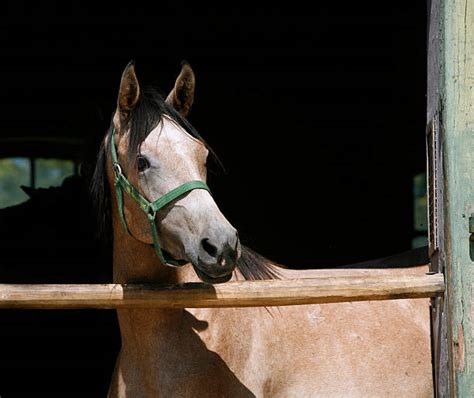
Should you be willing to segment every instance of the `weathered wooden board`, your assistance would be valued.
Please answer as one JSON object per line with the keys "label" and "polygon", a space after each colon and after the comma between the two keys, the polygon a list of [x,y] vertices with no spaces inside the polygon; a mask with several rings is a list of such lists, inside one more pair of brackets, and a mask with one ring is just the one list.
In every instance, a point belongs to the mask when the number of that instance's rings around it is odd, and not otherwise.
{"label": "weathered wooden board", "polygon": [[444,278],[442,274],[432,274],[417,276],[403,275],[399,276],[331,277],[323,277],[315,279],[279,280],[231,282],[219,285],[212,285],[201,283],[189,283],[181,285],[122,285],[118,284],[88,285],[24,285],[0,284],[0,308],[36,309],[111,308],[179,308],[226,307],[276,306],[342,302],[368,300],[380,300],[410,298],[425,298],[443,294],[444,290]]}
{"label": "weathered wooden board", "polygon": [[437,180],[437,187],[434,191],[437,203],[432,200],[431,212],[436,215],[430,229],[433,237],[430,241],[433,271],[445,272],[447,285],[444,300],[438,298],[434,303],[434,343],[435,373],[438,397],[450,396],[465,397],[474,396],[474,349],[473,345],[474,307],[474,279],[473,270],[474,263],[470,255],[469,240],[469,218],[474,210],[474,3],[470,0],[432,0],[430,6],[428,68],[428,122],[438,129],[437,153],[438,161],[436,168],[429,164],[432,177]]}

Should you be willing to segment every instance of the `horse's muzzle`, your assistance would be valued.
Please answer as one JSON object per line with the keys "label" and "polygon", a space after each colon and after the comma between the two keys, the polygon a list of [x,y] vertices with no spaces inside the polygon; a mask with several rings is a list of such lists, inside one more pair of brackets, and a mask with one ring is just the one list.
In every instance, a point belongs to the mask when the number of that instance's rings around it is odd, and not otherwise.
{"label": "horse's muzzle", "polygon": [[[240,250],[240,244],[237,233],[234,230],[232,235],[227,237],[220,235],[218,239],[213,240],[206,238],[201,240],[198,260],[194,267],[197,274],[204,282],[211,283],[220,283],[228,281],[231,277],[236,266]],[[219,240],[223,241],[223,244],[218,244]]]}

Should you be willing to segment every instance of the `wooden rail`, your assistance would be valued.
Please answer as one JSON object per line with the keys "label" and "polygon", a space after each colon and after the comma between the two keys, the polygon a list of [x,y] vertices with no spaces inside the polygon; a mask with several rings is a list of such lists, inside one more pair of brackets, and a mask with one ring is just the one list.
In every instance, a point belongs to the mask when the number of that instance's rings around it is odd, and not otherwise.
{"label": "wooden rail", "polygon": [[418,276],[408,275],[399,276],[323,277],[312,279],[253,281],[231,282],[219,285],[212,285],[201,283],[189,283],[181,285],[146,285],[135,284],[131,285],[111,284],[69,284],[31,285],[0,284],[0,308],[35,309],[63,309],[96,308],[102,309],[125,308],[179,308],[226,307],[278,306],[356,301],[380,300],[435,297],[444,293],[444,279],[442,273]]}

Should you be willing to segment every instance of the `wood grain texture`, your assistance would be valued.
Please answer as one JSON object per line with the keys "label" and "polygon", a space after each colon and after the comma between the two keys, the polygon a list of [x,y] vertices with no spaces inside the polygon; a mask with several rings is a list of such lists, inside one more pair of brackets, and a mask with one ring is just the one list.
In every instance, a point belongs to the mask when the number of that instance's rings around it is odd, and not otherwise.
{"label": "wood grain texture", "polygon": [[189,283],[181,285],[122,285],[118,284],[34,285],[0,284],[0,308],[36,309],[113,308],[179,308],[226,307],[278,306],[372,300],[384,300],[410,298],[424,298],[442,295],[444,291],[444,279],[442,274],[434,274],[421,276],[405,275],[401,276],[325,277],[313,279],[252,281],[232,282],[220,285],[213,285],[201,283]]}
{"label": "wood grain texture", "polygon": [[[441,0],[432,0],[429,5],[428,14],[428,28],[427,97],[427,153],[428,199],[429,207],[428,211],[429,235],[430,271],[443,273],[445,269],[445,242],[443,238],[444,224],[444,179],[442,161],[444,127],[442,117],[443,106],[440,96],[441,89],[444,85],[442,60],[443,56],[443,36],[444,22],[441,17]],[[437,398],[450,396],[449,389],[447,363],[447,351],[446,304],[444,297],[432,298],[431,308],[432,322],[432,349],[434,384]]]}
{"label": "wood grain texture", "polygon": [[445,220],[443,230],[445,264],[447,312],[447,338],[450,396],[465,397],[474,397],[474,313],[473,309],[474,295],[474,263],[469,256],[469,217],[474,211],[474,5],[472,0],[440,1],[441,36],[440,101],[442,102],[443,140],[444,199],[443,206]]}

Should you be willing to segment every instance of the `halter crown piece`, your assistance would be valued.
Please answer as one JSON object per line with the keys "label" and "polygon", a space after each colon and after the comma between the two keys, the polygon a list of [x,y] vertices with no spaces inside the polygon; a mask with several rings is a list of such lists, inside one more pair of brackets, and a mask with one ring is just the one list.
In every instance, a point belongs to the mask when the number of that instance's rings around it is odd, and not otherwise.
{"label": "halter crown piece", "polygon": [[174,259],[162,251],[159,241],[155,218],[158,211],[169,203],[190,191],[196,189],[203,189],[211,192],[206,183],[198,180],[186,182],[170,191],[153,202],[149,201],[139,193],[138,189],[131,184],[123,173],[118,158],[115,141],[115,130],[112,126],[111,141],[111,152],[114,174],[114,184],[116,189],[116,193],[119,215],[125,230],[132,236],[127,225],[124,213],[124,208],[123,191],[125,191],[138,205],[145,213],[149,221],[153,240],[153,246],[156,254],[162,263],[171,266],[180,266],[186,264],[188,261]]}

